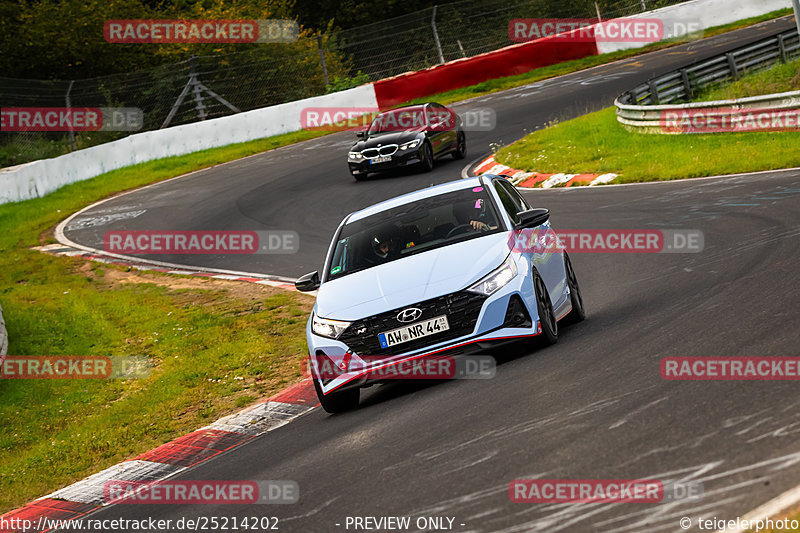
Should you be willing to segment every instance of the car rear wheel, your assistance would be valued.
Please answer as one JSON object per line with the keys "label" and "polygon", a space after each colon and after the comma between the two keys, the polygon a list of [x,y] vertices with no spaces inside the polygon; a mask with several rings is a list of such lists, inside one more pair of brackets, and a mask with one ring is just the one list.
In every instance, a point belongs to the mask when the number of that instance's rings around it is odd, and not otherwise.
{"label": "car rear wheel", "polygon": [[558,339],[558,326],[557,321],[550,297],[544,282],[538,272],[534,268],[533,273],[533,281],[539,319],[542,331],[540,337],[541,342],[545,345],[551,345],[556,343]]}
{"label": "car rear wheel", "polygon": [[586,316],[584,305],[577,278],[574,272],[569,255],[564,251],[564,257],[567,283],[570,290],[570,295],[572,306],[572,310],[567,318],[570,323],[576,323],[584,320]]}
{"label": "car rear wheel", "polygon": [[433,170],[434,166],[434,160],[433,151],[430,143],[426,141],[423,146],[422,153],[422,159],[419,164],[419,167],[422,172],[429,172]]}
{"label": "car rear wheel", "polygon": [[332,392],[324,395],[316,378],[312,375],[312,379],[315,390],[321,405],[326,412],[333,414],[339,413],[356,409],[358,407],[360,395],[360,389],[356,388],[336,392]]}
{"label": "car rear wheel", "polygon": [[467,151],[465,135],[464,131],[459,131],[457,137],[456,145],[456,149],[453,151],[452,156],[455,160],[460,160],[465,158]]}

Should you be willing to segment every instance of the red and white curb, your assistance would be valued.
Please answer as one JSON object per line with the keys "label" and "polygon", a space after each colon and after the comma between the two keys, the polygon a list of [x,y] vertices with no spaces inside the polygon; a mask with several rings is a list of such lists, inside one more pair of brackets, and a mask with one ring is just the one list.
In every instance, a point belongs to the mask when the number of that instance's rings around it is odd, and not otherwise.
{"label": "red and white curb", "polygon": [[[164,480],[223,453],[240,446],[250,440],[284,425],[314,409],[318,403],[311,379],[305,379],[262,402],[237,413],[225,417],[205,427],[171,441],[130,460],[125,461],[0,516],[0,524],[18,524],[25,519],[34,525],[34,531],[47,531],[41,527],[45,518],[52,520],[68,520],[86,515],[106,505],[104,487],[109,480],[141,482]],[[20,529],[0,529],[0,533],[23,531]]]}
{"label": "red and white curb", "polygon": [[254,273],[240,273],[234,272],[226,273],[216,272],[210,269],[203,269],[199,267],[188,267],[155,261],[140,260],[126,256],[108,255],[88,251],[61,244],[52,244],[32,248],[48,254],[82,258],[107,264],[119,265],[142,271],[155,271],[169,274],[195,276],[214,279],[247,282],[276,287],[287,290],[295,291],[296,289],[293,283]]}
{"label": "red and white curb", "polygon": [[511,183],[517,187],[524,188],[530,188],[539,187],[547,189],[559,186],[566,187],[576,185],[588,185],[593,186],[607,184],[614,180],[618,175],[613,173],[603,174],[569,174],[563,173],[549,174],[533,172],[527,172],[498,163],[492,155],[477,164],[472,171],[472,175],[492,174],[508,176]]}

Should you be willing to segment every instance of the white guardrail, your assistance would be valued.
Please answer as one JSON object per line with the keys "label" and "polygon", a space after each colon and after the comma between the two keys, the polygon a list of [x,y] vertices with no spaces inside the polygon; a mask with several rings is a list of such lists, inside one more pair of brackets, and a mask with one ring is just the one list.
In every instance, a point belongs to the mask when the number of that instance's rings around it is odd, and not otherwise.
{"label": "white guardrail", "polygon": [[[300,113],[305,107],[346,107],[377,108],[378,104],[372,83],[352,89],[210,120],[135,134],[125,138],[51,159],[41,160],[0,170],[0,204],[40,197],[68,184],[91,178],[112,170],[153,160],[301,130]],[[635,15],[636,18],[659,18],[669,27],[676,23],[693,22],[692,30],[703,29],[767,13],[791,6],[791,0],[691,0],[684,3]],[[643,46],[647,43],[605,43],[598,43],[599,52],[603,53]]]}
{"label": "white guardrail", "polygon": [[369,84],[343,91],[199,122],[135,134],[119,140],[73,152],[56,158],[41,160],[0,170],[0,204],[40,197],[68,184],[91,178],[112,170],[149,161],[296,131],[301,129],[301,113],[303,109],[313,107],[340,107],[377,108],[377,102],[373,86]]}
{"label": "white guardrail", "polygon": [[[675,134],[685,133],[685,129],[671,125],[699,116],[706,122],[716,122],[721,124],[725,121],[742,123],[748,120],[767,119],[759,116],[753,117],[753,112],[773,112],[770,117],[779,112],[800,116],[800,90],[783,93],[757,96],[738,99],[690,103],[673,105],[648,105],[644,106],[623,104],[616,100],[617,120],[629,130],[640,133]],[[720,132],[729,131],[725,128],[718,128]],[[795,124],[793,128],[798,129],[800,124]]]}

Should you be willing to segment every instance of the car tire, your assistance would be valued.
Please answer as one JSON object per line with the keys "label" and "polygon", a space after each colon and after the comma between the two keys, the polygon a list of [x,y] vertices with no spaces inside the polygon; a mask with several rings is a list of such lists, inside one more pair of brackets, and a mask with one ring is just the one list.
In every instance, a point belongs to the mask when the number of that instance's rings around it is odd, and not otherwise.
{"label": "car tire", "polygon": [[556,343],[558,339],[558,325],[557,321],[550,297],[545,284],[538,271],[534,267],[533,272],[533,282],[539,320],[541,327],[541,334],[538,336],[540,341],[544,345],[551,345]]}
{"label": "car tire", "polygon": [[356,409],[358,407],[360,396],[360,388],[347,389],[343,391],[333,392],[324,395],[316,378],[312,375],[312,379],[315,390],[321,405],[326,412],[333,414],[340,413]]}
{"label": "car tire", "polygon": [[366,173],[362,174],[352,174],[352,175],[356,181],[364,181],[368,178],[368,174]]}
{"label": "car tire", "polygon": [[432,148],[429,142],[425,140],[422,150],[423,157],[419,164],[419,167],[422,172],[429,172],[433,170],[434,166],[434,157]]}
{"label": "car tire", "polygon": [[452,153],[453,159],[457,160],[461,160],[465,158],[467,151],[465,133],[462,131],[458,131],[456,143],[456,149]]}
{"label": "car tire", "polygon": [[583,300],[579,285],[568,253],[564,251],[564,258],[566,277],[567,283],[570,291],[570,295],[572,306],[572,311],[566,316],[568,323],[576,323],[584,320],[586,316]]}

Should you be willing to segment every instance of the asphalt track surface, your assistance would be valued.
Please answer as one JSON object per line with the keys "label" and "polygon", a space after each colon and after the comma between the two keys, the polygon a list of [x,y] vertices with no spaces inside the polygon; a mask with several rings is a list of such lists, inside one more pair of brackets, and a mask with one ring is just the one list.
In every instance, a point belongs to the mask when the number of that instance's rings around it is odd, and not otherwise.
{"label": "asphalt track surface", "polygon": [[[734,382],[664,381],[658,372],[662,356],[799,356],[800,292],[800,171],[628,186],[526,192],[530,203],[551,208],[554,228],[701,229],[705,234],[705,250],[696,254],[572,254],[589,316],[585,322],[562,328],[559,343],[547,349],[524,343],[495,351],[499,364],[495,378],[419,385],[400,383],[366,389],[359,410],[331,417],[318,408],[292,423],[181,474],[180,479],[295,480],[302,495],[299,504],[240,506],[116,505],[99,510],[92,518],[163,518],[277,516],[281,531],[344,531],[347,516],[444,516],[454,518],[453,531],[500,532],[543,531],[680,531],[680,517],[703,518],[735,518],[797,485],[800,474],[800,397],[796,382]],[[109,229],[295,229],[301,236],[301,251],[294,256],[193,257],[198,265],[294,276],[319,268],[333,228],[346,212],[419,187],[457,178],[462,164],[444,161],[431,174],[380,178],[356,184],[343,165],[349,137],[339,134],[249,158],[122,196],[98,209],[146,210],[135,218],[66,232],[71,239],[91,245]],[[555,118],[566,118],[609,105],[615,96],[650,76],[765,36],[791,24],[780,21],[470,101],[466,106],[491,106],[498,112],[497,130],[469,136],[471,155],[488,150],[488,142],[507,143]],[[684,479],[703,483],[701,500],[658,503],[529,504],[509,502],[508,482],[526,478]],[[158,258],[186,263],[186,257]]]}

